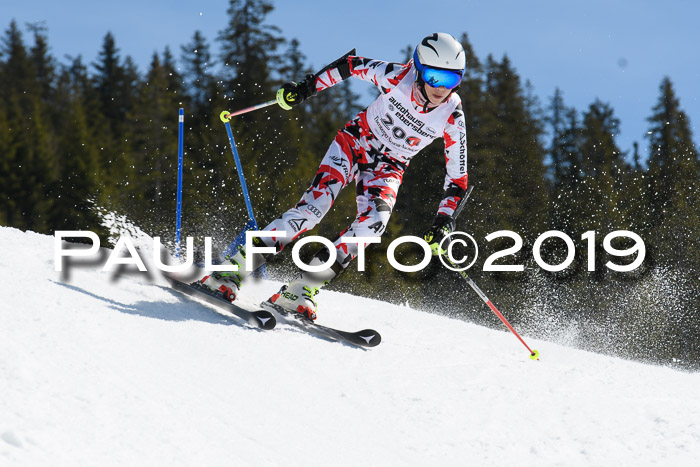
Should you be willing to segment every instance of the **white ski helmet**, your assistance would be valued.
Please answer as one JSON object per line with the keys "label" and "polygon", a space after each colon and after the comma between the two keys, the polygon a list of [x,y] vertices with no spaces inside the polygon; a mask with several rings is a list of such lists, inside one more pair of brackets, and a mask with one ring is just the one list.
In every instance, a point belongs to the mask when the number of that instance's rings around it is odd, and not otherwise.
{"label": "white ski helmet", "polygon": [[413,58],[419,79],[433,87],[443,86],[452,89],[459,85],[466,67],[466,55],[462,46],[454,37],[446,33],[436,33],[426,37],[417,46],[414,52]]}

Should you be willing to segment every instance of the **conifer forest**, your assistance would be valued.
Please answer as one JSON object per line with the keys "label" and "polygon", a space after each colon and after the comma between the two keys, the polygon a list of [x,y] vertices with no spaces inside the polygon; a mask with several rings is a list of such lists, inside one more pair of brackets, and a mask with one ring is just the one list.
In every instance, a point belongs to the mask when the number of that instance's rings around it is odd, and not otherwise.
{"label": "conifer forest", "polygon": [[[646,117],[648,134],[630,149],[620,148],[614,139],[620,123],[611,104],[597,99],[584,109],[568,106],[564,87],[542,103],[508,57],[476,56],[467,32],[452,31],[467,52],[467,70],[458,91],[467,121],[469,183],[474,189],[456,227],[479,240],[479,258],[469,274],[521,333],[611,355],[691,369],[700,368],[700,158],[690,122],[669,75],[648,92],[658,98]],[[230,0],[227,27],[211,37],[197,31],[180,49],[155,52],[147,69],[141,71],[112,34],[106,30],[98,57],[52,57],[46,24],[26,27],[9,20],[0,40],[0,225],[52,235],[57,230],[92,230],[107,242],[103,213],[115,212],[174,248],[179,108],[185,108],[185,130],[182,235],[195,237],[196,255],[202,255],[203,237],[213,237],[217,248],[223,251],[249,220],[226,132],[219,116],[222,110],[233,111],[273,99],[278,86],[313,72],[297,39],[285,37],[266,17],[274,6],[266,0]],[[299,200],[337,131],[361,109],[356,87],[343,83],[322,92],[289,112],[275,105],[231,119],[231,123],[258,222],[263,227]],[[418,273],[402,273],[392,268],[385,257],[390,240],[407,235],[423,236],[443,196],[444,144],[441,138],[415,157],[406,173],[392,218],[381,243],[368,248],[367,270],[359,273],[354,265],[329,286],[333,289],[376,298],[497,328],[501,325],[458,275],[435,263]],[[540,235],[552,229],[566,233],[575,243],[575,260],[563,271],[549,272],[535,264],[533,246]],[[636,256],[613,257],[602,244],[607,233],[629,230],[642,237],[647,251],[642,264],[632,272],[616,272],[605,263],[631,263]],[[353,187],[346,188],[314,233],[333,240],[357,215]],[[513,246],[513,240],[503,237],[488,243],[485,236],[504,229],[519,233],[524,245],[495,263],[524,265],[524,272],[485,272],[482,268],[488,256]],[[541,256],[548,264],[560,264],[567,253],[565,242],[550,238],[540,246]],[[267,264],[272,277],[287,277],[295,269],[287,250]],[[616,249],[633,247],[630,238],[618,238]],[[415,43],[396,53],[409,61]],[[409,263],[414,253],[409,247],[400,253]]]}

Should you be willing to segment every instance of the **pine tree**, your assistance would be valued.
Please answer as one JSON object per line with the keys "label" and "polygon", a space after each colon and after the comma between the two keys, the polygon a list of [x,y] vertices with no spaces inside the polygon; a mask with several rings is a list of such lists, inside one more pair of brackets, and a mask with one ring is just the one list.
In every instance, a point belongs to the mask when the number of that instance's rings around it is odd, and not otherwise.
{"label": "pine tree", "polygon": [[615,142],[615,137],[619,132],[619,120],[614,115],[614,111],[610,105],[596,100],[584,115],[580,141],[582,179],[576,190],[576,196],[580,199],[574,229],[583,232],[590,230],[605,232],[629,227],[623,224],[623,217],[619,207],[623,200],[624,192],[623,175],[629,171],[624,155]]}
{"label": "pine tree", "polygon": [[300,43],[295,37],[289,43],[289,45],[283,56],[282,65],[280,69],[280,74],[283,81],[298,81],[304,78],[304,75],[311,72],[307,67],[306,61],[306,57],[301,50]]}
{"label": "pine tree", "polygon": [[53,205],[48,193],[55,176],[55,164],[51,157],[51,134],[47,123],[46,108],[41,99],[41,91],[35,79],[36,72],[29,54],[24,44],[21,32],[13,20],[3,40],[3,45],[0,53],[6,58],[0,69],[0,97],[6,108],[6,125],[0,131],[7,133],[1,138],[9,147],[9,152],[4,155],[6,171],[0,177],[3,182],[0,197],[7,224],[44,233],[49,231],[48,215]]}
{"label": "pine tree", "polygon": [[134,203],[134,196],[139,197],[140,193],[135,192],[135,187],[139,186],[137,161],[132,151],[135,134],[132,120],[127,117],[133,112],[134,100],[140,85],[140,78],[137,68],[129,55],[122,61],[114,36],[108,32],[103,41],[103,46],[99,53],[97,62],[92,64],[96,71],[92,78],[101,112],[103,125],[99,130],[102,167],[105,173],[111,208],[119,210],[127,210],[126,206],[140,206]]}
{"label": "pine tree", "polygon": [[58,230],[89,230],[102,233],[102,227],[94,206],[99,203],[101,195],[99,181],[101,176],[98,146],[90,129],[84,87],[88,78],[79,62],[74,61],[71,66],[64,68],[60,75],[55,92],[56,98],[55,105],[61,112],[62,118],[57,121],[58,148],[57,155],[59,162],[59,176],[51,195],[56,203],[51,213],[51,227]]}
{"label": "pine tree", "polygon": [[98,71],[94,78],[103,113],[107,118],[114,134],[119,134],[126,115],[127,107],[125,103],[128,99],[126,85],[126,71],[121,61],[114,36],[108,32],[104,37],[102,49],[99,53],[98,61],[92,65]]}
{"label": "pine tree", "polygon": [[662,332],[663,350],[670,356],[679,357],[684,360],[696,360],[700,354],[700,321],[697,314],[700,309],[700,286],[696,279],[700,274],[700,186],[700,155],[693,141],[690,119],[682,109],[670,78],[664,77],[659,88],[659,98],[648,120],[650,124],[648,135],[650,141],[648,167],[648,179],[647,204],[649,211],[650,230],[646,238],[655,254],[656,263],[665,268],[672,274],[690,279],[691,288],[688,293],[675,297],[677,305],[674,310],[667,310],[653,325]]}
{"label": "pine tree", "polygon": [[229,22],[227,28],[219,33],[218,38],[222,45],[221,60],[226,70],[225,87],[238,107],[245,107],[256,104],[268,97],[274,80],[273,73],[280,65],[280,58],[275,52],[283,40],[279,35],[280,28],[265,23],[266,16],[275,8],[270,2],[263,0],[229,0],[229,7],[227,11]]}
{"label": "pine tree", "polygon": [[675,259],[687,263],[700,271],[700,243],[700,216],[697,209],[700,204],[700,161],[699,154],[693,142],[689,119],[681,108],[670,79],[667,77],[662,80],[659,99],[653,110],[653,114],[647,119],[650,123],[649,133],[650,147],[649,168],[648,172],[650,179],[648,195],[650,210],[650,221],[656,232],[656,241],[662,245],[668,259],[673,263]]}
{"label": "pine tree", "polygon": [[577,192],[582,180],[581,136],[582,132],[576,109],[565,107],[561,94],[556,93],[550,110],[552,114],[548,120],[552,128],[553,137],[550,152],[553,166],[550,172],[553,176],[552,185],[552,207],[550,215],[550,226],[554,229],[565,232],[573,238],[577,238],[579,234],[575,221],[578,211],[577,205],[583,201],[578,198]]}
{"label": "pine tree", "polygon": [[197,115],[208,110],[209,102],[215,82],[215,78],[213,74],[214,63],[212,59],[208,42],[198,29],[193,35],[191,42],[181,47],[181,59],[184,71],[183,75],[187,92],[191,99],[191,105],[193,109],[193,113]]}
{"label": "pine tree", "polygon": [[87,66],[82,62],[82,56],[69,58],[69,64],[64,69],[62,78],[63,84],[72,95],[73,105],[80,106],[80,111],[76,110],[76,114],[83,113],[86,121],[87,138],[92,149],[96,151],[98,167],[94,171],[99,174],[98,205],[107,205],[109,200],[115,193],[114,185],[122,181],[106,174],[111,156],[107,155],[112,152],[109,146],[113,138],[110,130],[108,121],[102,109],[99,92],[94,85],[94,81],[89,75]]}
{"label": "pine tree", "polygon": [[28,24],[29,30],[33,33],[34,39],[34,44],[29,52],[31,61],[32,61],[35,73],[35,79],[37,84],[40,88],[40,93],[42,101],[47,102],[51,97],[52,91],[55,87],[56,71],[56,67],[55,60],[49,54],[48,40],[46,35],[47,31],[46,25],[41,23]]}
{"label": "pine tree", "polygon": [[0,154],[4,155],[0,159],[0,225],[13,225],[14,214],[15,210],[15,203],[11,196],[14,190],[13,186],[16,182],[17,178],[15,172],[14,162],[16,159],[12,142],[11,128],[9,124],[8,113],[6,109],[6,103],[0,106]]}
{"label": "pine tree", "polygon": [[105,130],[108,129],[108,123],[101,107],[100,96],[89,74],[87,66],[83,63],[82,56],[68,57],[69,63],[64,67],[63,76],[64,83],[69,83],[70,92],[75,94],[83,102],[82,106],[85,110],[91,133],[93,133],[93,139],[98,143],[105,140]]}
{"label": "pine tree", "polygon": [[582,139],[583,164],[582,169],[586,175],[599,176],[606,173],[611,174],[619,172],[624,164],[624,155],[615,142],[615,137],[619,132],[620,121],[614,115],[614,111],[609,104],[596,100],[584,115]]}
{"label": "pine tree", "polygon": [[133,149],[137,162],[138,177],[135,192],[146,201],[150,211],[159,205],[162,201],[169,204],[175,199],[175,189],[177,169],[177,149],[178,135],[176,114],[182,94],[182,79],[177,72],[170,51],[166,48],[161,58],[158,54],[154,53],[145,81],[141,85],[135,105],[133,122],[135,126],[132,130],[135,136]]}
{"label": "pine tree", "polygon": [[506,56],[499,63],[489,56],[487,61],[485,86],[487,104],[482,113],[483,139],[480,143],[483,165],[472,164],[470,175],[480,180],[478,204],[488,203],[488,209],[480,211],[482,216],[492,220],[487,232],[503,228],[519,232],[524,238],[539,235],[546,224],[546,206],[547,194],[545,181],[544,150],[540,141],[543,129],[536,117],[532,102],[528,101],[518,75]]}
{"label": "pine tree", "polygon": [[566,114],[568,109],[565,106],[561,90],[557,87],[554,95],[551,99],[548,109],[550,113],[545,120],[551,126],[552,140],[549,150],[551,161],[549,175],[552,179],[554,187],[564,179],[565,167],[565,158],[566,154],[564,133],[566,129]]}
{"label": "pine tree", "polygon": [[217,186],[221,184],[223,174],[218,169],[221,164],[216,164],[221,152],[221,144],[225,139],[222,134],[222,128],[219,115],[222,110],[226,109],[227,105],[214,70],[215,62],[211,55],[209,44],[200,31],[195,31],[191,42],[181,48],[181,62],[183,66],[184,87],[189,104],[186,108],[186,116],[185,120],[188,137],[185,143],[191,157],[197,161],[197,166],[208,172],[213,172],[215,176],[212,180],[213,184]]}

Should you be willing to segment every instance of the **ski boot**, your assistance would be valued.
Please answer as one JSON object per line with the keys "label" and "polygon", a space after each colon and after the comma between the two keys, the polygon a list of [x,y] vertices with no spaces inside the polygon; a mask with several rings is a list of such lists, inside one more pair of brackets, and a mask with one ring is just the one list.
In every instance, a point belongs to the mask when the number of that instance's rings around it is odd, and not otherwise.
{"label": "ski boot", "polygon": [[[301,318],[312,322],[316,320],[317,316],[317,303],[315,298],[318,294],[321,287],[326,285],[336,276],[338,271],[330,268],[320,272],[303,272],[288,284],[282,287],[279,292],[268,299],[268,302],[291,313],[298,313]],[[318,257],[314,257],[309,265],[316,265],[325,264]]]}
{"label": "ski boot", "polygon": [[246,270],[246,256],[245,249],[240,245],[235,255],[231,256],[226,256],[224,261],[220,264],[227,266],[238,265],[238,271],[218,271],[204,277],[199,282],[200,285],[212,291],[219,292],[228,300],[234,301],[238,295],[242,282],[256,269],[264,262],[262,255],[256,254],[253,263],[254,268],[251,270]]}
{"label": "ski boot", "polygon": [[311,321],[315,321],[317,317],[316,313],[317,309],[317,304],[314,298],[319,292],[319,288],[306,285],[300,278],[292,281],[287,285],[283,286],[278,293],[274,295],[267,301],[290,312],[301,314],[303,318]]}
{"label": "ski boot", "polygon": [[[216,271],[202,278],[199,283],[206,288],[212,291],[220,292],[225,299],[233,302],[236,298],[240,289],[242,278],[239,272]],[[222,264],[227,265],[228,258]]]}

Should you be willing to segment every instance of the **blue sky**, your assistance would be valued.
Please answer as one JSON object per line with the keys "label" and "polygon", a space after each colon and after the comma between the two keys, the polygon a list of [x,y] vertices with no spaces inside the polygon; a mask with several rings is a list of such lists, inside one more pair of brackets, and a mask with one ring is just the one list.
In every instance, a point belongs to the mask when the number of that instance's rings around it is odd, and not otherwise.
{"label": "blue sky", "polygon": [[[557,86],[562,90],[566,104],[583,111],[597,98],[612,104],[622,125],[616,140],[623,150],[631,150],[633,141],[639,141],[644,155],[648,143],[644,138],[648,125],[646,120],[658,98],[658,87],[664,75],[671,76],[683,108],[690,117],[695,141],[699,141],[700,109],[700,26],[700,2],[693,0],[652,1],[648,0],[589,0],[585,2],[564,0],[467,0],[435,2],[404,1],[399,3],[362,0],[338,2],[310,0],[304,1],[277,0],[267,22],[281,28],[285,38],[298,38],[303,52],[314,67],[319,68],[356,46],[359,55],[387,60],[401,60],[401,50],[433,32],[468,33],[476,53],[482,61],[489,53],[500,59],[506,53],[523,79],[529,79],[542,103],[546,104]],[[27,22],[45,21],[48,27],[51,53],[62,61],[66,55],[81,55],[88,64],[94,61],[107,31],[113,32],[122,55],[131,55],[143,73],[154,51],[162,51],[167,44],[179,58],[181,45],[189,42],[195,30],[201,30],[211,43],[227,22],[228,0],[129,0],[113,1],[87,0],[35,1],[3,0],[0,4],[0,26],[4,31],[13,17],[22,27]],[[370,102],[370,92],[363,94],[363,105]]]}

